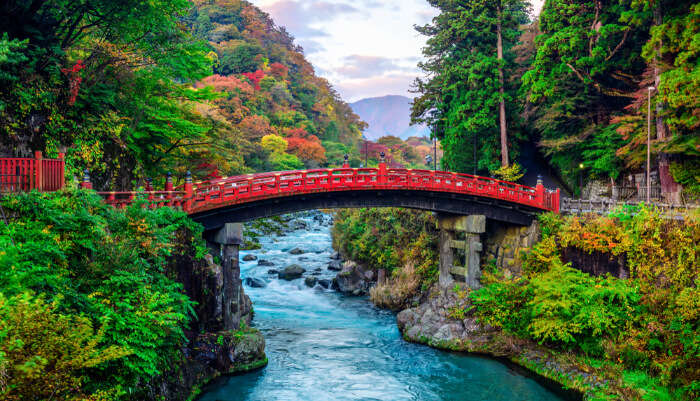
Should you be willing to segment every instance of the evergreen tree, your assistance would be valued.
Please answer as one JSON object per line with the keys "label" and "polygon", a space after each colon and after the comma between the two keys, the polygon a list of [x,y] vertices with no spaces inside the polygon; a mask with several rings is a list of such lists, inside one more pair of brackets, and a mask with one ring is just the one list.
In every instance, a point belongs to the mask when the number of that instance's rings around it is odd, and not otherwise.
{"label": "evergreen tree", "polygon": [[429,0],[429,4],[441,11],[431,24],[415,28],[429,38],[423,52],[427,59],[419,65],[428,78],[415,80],[415,89],[420,95],[414,102],[412,113],[412,122],[428,124],[441,141],[444,150],[443,167],[457,171],[488,170],[493,171],[509,164],[509,148],[517,137],[512,129],[514,116],[517,108],[514,102],[516,89],[509,84],[509,78],[515,70],[513,47],[517,44],[520,35],[519,26],[526,22],[530,4],[523,0],[480,0],[476,1],[454,0]]}

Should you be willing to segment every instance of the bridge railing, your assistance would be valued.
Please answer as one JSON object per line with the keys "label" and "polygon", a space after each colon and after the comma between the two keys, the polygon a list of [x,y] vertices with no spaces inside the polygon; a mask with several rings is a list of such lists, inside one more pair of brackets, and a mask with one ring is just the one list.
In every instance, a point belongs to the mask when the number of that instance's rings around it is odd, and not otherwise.
{"label": "bridge railing", "polygon": [[352,168],[322,169],[253,174],[219,179],[195,184],[192,193],[191,210],[209,209],[223,203],[238,203],[267,198],[295,194],[306,194],[316,192],[373,189],[411,189],[460,193],[497,199],[537,208],[559,212],[559,191],[547,191],[541,183],[535,188],[484,177],[440,171],[405,169],[388,169],[382,164],[378,168]]}
{"label": "bridge railing", "polygon": [[34,158],[0,158],[0,192],[18,192],[34,190],[34,189],[47,192],[56,191],[64,187],[65,179],[65,163],[63,153],[59,153],[59,159],[44,159],[41,151],[37,151]]}

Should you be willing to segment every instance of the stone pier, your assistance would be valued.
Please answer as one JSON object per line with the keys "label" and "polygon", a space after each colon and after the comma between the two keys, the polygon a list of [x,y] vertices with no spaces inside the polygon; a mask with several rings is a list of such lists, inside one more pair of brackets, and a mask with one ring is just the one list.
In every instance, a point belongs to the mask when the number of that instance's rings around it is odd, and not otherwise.
{"label": "stone pier", "polygon": [[469,288],[476,289],[480,287],[480,280],[481,275],[480,262],[482,248],[481,236],[486,230],[486,217],[482,215],[459,216],[451,215],[438,215],[440,234],[440,264],[439,283],[442,288],[447,288],[453,286],[455,281],[465,283]]}
{"label": "stone pier", "polygon": [[207,240],[209,248],[214,251],[213,254],[217,255],[221,258],[221,262],[223,279],[223,321],[225,330],[235,330],[239,329],[241,319],[249,320],[246,315],[250,313],[250,301],[247,296],[243,293],[242,282],[240,277],[239,250],[240,246],[243,242],[243,232],[241,223],[227,223],[222,228],[211,234]]}

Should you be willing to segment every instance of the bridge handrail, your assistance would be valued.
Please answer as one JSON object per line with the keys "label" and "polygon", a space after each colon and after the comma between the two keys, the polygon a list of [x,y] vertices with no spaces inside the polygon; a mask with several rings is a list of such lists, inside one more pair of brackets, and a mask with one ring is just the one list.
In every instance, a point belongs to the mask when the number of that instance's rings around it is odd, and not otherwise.
{"label": "bridge handrail", "polygon": [[545,210],[558,211],[559,197],[558,191],[548,191],[539,185],[535,188],[491,178],[458,173],[428,170],[395,168],[387,169],[382,166],[378,168],[348,168],[299,170],[259,173],[215,179],[193,185],[191,210],[207,209],[222,203],[236,203],[294,193],[299,194],[327,191],[374,189],[411,189],[461,193],[503,200]]}
{"label": "bridge handrail", "polygon": [[49,192],[50,191],[56,191],[63,188],[65,180],[65,168],[64,153],[59,153],[59,159],[44,159],[42,152],[38,151],[34,153],[34,158],[0,158],[0,192],[14,192],[36,190]]}

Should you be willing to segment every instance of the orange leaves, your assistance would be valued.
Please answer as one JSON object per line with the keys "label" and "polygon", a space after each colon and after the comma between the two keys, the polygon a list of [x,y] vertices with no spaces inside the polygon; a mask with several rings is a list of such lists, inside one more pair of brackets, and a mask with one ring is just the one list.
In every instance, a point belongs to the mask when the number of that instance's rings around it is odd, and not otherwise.
{"label": "orange leaves", "polygon": [[277,62],[270,64],[270,74],[276,78],[278,79],[282,79],[283,80],[287,78],[289,70],[286,66],[278,62]]}
{"label": "orange leaves", "polygon": [[234,76],[224,76],[216,74],[203,79],[197,86],[199,87],[204,86],[213,86],[216,91],[237,92],[241,95],[245,95],[247,97],[253,95],[253,87],[248,83]]}

